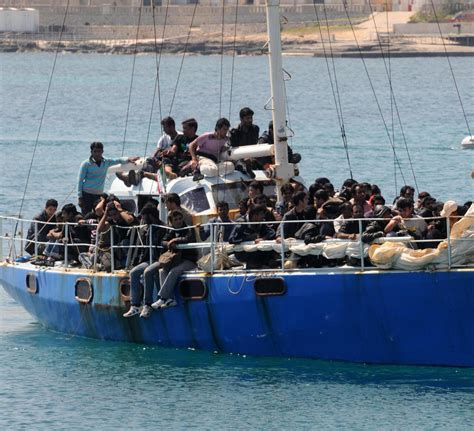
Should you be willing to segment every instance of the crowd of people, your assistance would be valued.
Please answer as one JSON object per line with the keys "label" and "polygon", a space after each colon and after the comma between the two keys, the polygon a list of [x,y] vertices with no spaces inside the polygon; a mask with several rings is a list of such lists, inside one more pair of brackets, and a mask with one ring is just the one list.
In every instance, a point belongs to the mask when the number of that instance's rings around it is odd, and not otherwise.
{"label": "crowd of people", "polygon": [[[269,241],[280,243],[292,237],[309,245],[331,239],[358,240],[369,244],[383,237],[403,237],[418,241],[408,243],[415,248],[436,247],[439,242],[447,237],[450,228],[470,207],[471,201],[460,205],[453,201],[440,202],[428,192],[420,192],[415,199],[415,189],[408,185],[403,186],[398,197],[389,205],[377,185],[348,179],[337,189],[328,178],[318,178],[308,188],[293,180],[280,187],[279,200],[264,193],[264,182],[253,180],[246,184],[248,193],[239,203],[237,216],[231,217],[229,203],[222,201],[216,203],[216,217],[201,226],[193,226],[193,216],[181,205],[180,196],[172,192],[163,197],[166,208],[166,221],[159,211],[160,203],[151,197],[136,214],[127,210],[116,196],[103,193],[107,170],[111,165],[137,161],[137,157],[105,158],[102,142],[92,142],[90,157],[81,164],[78,182],[78,208],[72,203],[64,205],[58,213],[58,202],[52,198],[48,200],[43,211],[37,215],[28,232],[25,250],[32,256],[31,262],[39,265],[54,266],[56,261],[67,260],[68,265],[111,271],[118,269],[130,269],[131,307],[123,316],[130,317],[138,314],[146,319],[154,309],[170,307],[177,304],[174,295],[175,284],[182,272],[196,268],[199,256],[198,249],[177,246],[202,241],[225,242],[233,245]],[[224,118],[218,120],[214,131],[197,136],[197,120],[189,119],[182,122],[182,132],[176,132],[174,119],[168,117],[162,120],[164,133],[158,142],[156,151],[140,169],[116,175],[128,185],[137,184],[144,177],[154,178],[158,169],[162,169],[170,179],[191,174],[196,182],[206,175],[215,175],[235,169],[241,170],[253,178],[253,170],[272,162],[271,158],[245,159],[234,163],[220,160],[222,148],[273,142],[271,123],[269,130],[259,137],[259,127],[253,124],[253,110],[244,107],[240,112],[240,124],[230,131],[230,122]],[[269,269],[283,266],[282,256],[271,250],[244,251],[240,248],[233,253],[226,264],[251,269]],[[330,260],[322,256],[296,256],[288,252],[285,258],[303,268],[361,264],[351,257]],[[300,156],[289,151],[289,160],[296,163]]]}
{"label": "crowd of people", "polygon": [[[447,236],[449,228],[468,210],[471,201],[458,206],[454,201],[440,202],[427,192],[420,192],[415,200],[414,187],[404,186],[392,204],[388,205],[377,186],[348,179],[337,192],[328,178],[318,178],[308,189],[298,183],[288,183],[281,187],[281,200],[276,202],[273,196],[265,196],[263,182],[253,181],[248,185],[248,196],[241,201],[235,219],[230,219],[228,202],[217,202],[217,216],[203,226],[193,226],[192,216],[181,204],[180,197],[172,192],[163,197],[167,213],[166,223],[161,219],[158,200],[150,199],[136,215],[122,207],[120,200],[115,196],[102,193],[89,211],[80,213],[73,204],[66,204],[57,213],[58,203],[53,198],[47,201],[44,209],[35,219],[39,223],[31,225],[25,250],[37,256],[31,262],[41,265],[53,265],[58,260],[64,260],[66,252],[69,264],[108,271],[125,268],[130,269],[131,291],[131,308],[124,316],[129,317],[139,313],[147,318],[153,309],[175,306],[174,286],[181,273],[195,269],[199,256],[196,248],[183,248],[172,265],[163,265],[159,256],[167,251],[177,251],[177,245],[209,240],[213,228],[214,241],[235,244],[273,240],[278,243],[289,238],[301,239],[305,244],[318,243],[329,239],[360,240],[365,243],[371,243],[381,237],[409,237],[422,242],[410,242],[411,246],[419,248],[434,247]],[[232,263],[249,269],[276,268],[281,265],[280,255],[272,251],[236,251],[232,256]],[[297,257],[298,266],[307,268],[361,263],[345,259],[332,261],[321,256]],[[158,292],[158,300],[153,302],[155,287]],[[296,256],[286,256],[294,261]]]}

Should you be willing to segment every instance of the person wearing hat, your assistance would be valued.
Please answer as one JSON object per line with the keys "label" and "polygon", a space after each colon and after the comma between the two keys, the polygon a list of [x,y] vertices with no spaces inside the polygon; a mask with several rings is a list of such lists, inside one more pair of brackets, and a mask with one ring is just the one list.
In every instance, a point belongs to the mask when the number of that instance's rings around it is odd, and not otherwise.
{"label": "person wearing hat", "polygon": [[449,200],[444,203],[443,208],[440,214],[441,217],[445,217],[448,218],[449,222],[450,229],[452,228],[455,223],[459,220],[458,215],[459,217],[458,210],[459,206],[458,205],[455,201]]}

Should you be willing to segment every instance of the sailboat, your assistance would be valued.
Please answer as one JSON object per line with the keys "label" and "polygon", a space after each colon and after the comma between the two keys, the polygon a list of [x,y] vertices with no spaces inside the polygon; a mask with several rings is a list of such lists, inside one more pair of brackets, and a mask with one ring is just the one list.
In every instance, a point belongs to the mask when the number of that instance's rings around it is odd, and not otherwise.
{"label": "sailboat", "polygon": [[[193,348],[216,352],[266,356],[312,358],[366,363],[455,366],[474,366],[474,265],[457,265],[454,247],[448,236],[446,251],[447,261],[441,265],[414,270],[367,268],[362,265],[331,268],[289,269],[283,267],[269,271],[254,271],[242,269],[220,270],[211,264],[210,269],[186,272],[181,278],[176,289],[178,306],[155,311],[148,319],[125,319],[122,314],[128,309],[130,298],[130,282],[127,271],[98,272],[68,267],[67,262],[61,267],[39,267],[20,260],[6,260],[0,264],[0,282],[6,292],[47,328],[74,335],[109,340],[143,343],[178,348]],[[255,180],[269,182],[277,186],[297,178],[294,165],[288,162],[284,76],[281,55],[279,0],[266,0],[268,26],[272,116],[274,127],[274,145],[240,151],[267,151],[276,157],[272,169],[265,173],[257,171]],[[179,178],[159,187],[156,181],[143,179],[139,187],[127,187],[116,178],[109,190],[123,200],[130,199],[136,203],[143,196],[160,196],[163,191],[177,193],[194,211],[194,221],[203,223],[215,211],[217,191],[224,187],[239,192],[242,182],[250,179],[242,173],[236,171],[224,177],[208,177],[197,183],[190,177]],[[212,260],[218,251],[219,243],[213,239],[207,245]],[[367,252],[359,242],[356,246],[360,258]],[[244,154],[236,150],[229,158],[242,158]],[[283,255],[285,248],[283,244],[279,249]],[[275,245],[262,243],[263,248]],[[125,171],[131,167],[126,165],[121,168]]]}

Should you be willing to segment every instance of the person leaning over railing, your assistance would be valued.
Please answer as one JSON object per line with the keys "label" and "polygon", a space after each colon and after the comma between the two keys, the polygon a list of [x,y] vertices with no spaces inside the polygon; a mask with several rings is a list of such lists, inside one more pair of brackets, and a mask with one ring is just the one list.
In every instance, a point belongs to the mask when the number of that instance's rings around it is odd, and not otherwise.
{"label": "person leaning over railing", "polygon": [[160,286],[159,299],[151,305],[153,309],[172,307],[177,305],[174,295],[174,289],[177,281],[183,272],[193,270],[196,266],[196,262],[198,258],[198,250],[191,248],[176,249],[178,245],[183,245],[196,242],[196,235],[193,227],[188,227],[184,221],[183,214],[178,210],[172,210],[168,216],[168,226],[173,228],[164,235],[162,243],[164,250],[173,251],[178,251],[177,256],[170,267],[164,267],[159,270]]}
{"label": "person leaning over railing", "polygon": [[[103,269],[109,273],[112,269],[112,252],[114,259],[114,269],[118,269],[123,266],[123,258],[125,255],[125,250],[121,247],[126,244],[128,240],[129,227],[138,224],[135,216],[123,209],[119,201],[116,197],[111,195],[106,205],[104,213],[97,227],[97,232],[99,236],[98,243],[97,258]],[[112,245],[119,247],[112,250]]]}
{"label": "person leaning over railing", "polygon": [[[160,219],[157,207],[152,203],[145,204],[140,213],[141,223],[138,234],[138,239],[137,243],[143,246],[139,249],[138,264],[130,271],[131,305],[130,309],[122,316],[127,317],[131,317],[140,313],[140,317],[144,318],[148,318],[152,312],[153,294],[155,284],[158,278],[158,273],[160,266],[158,260],[161,250],[157,245],[160,245],[166,232],[164,228],[159,226],[163,224]],[[143,298],[141,295],[140,281],[142,275],[144,280]],[[142,309],[140,308],[143,301],[144,305]]]}
{"label": "person leaning over railing", "polygon": [[87,229],[83,225],[77,224],[82,217],[78,212],[74,204],[70,203],[63,206],[61,212],[61,220],[64,224],[58,229],[49,232],[48,237],[50,241],[43,254],[48,257],[46,264],[53,266],[55,260],[60,260],[65,258],[65,246],[68,247],[68,261],[77,260],[80,253],[87,249],[87,245],[78,245],[81,244],[87,244],[89,237]]}

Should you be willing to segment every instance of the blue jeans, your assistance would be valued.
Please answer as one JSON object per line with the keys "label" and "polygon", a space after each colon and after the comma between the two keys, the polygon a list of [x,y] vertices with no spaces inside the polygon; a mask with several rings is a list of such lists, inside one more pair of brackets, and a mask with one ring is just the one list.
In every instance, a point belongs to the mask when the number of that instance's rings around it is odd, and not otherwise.
{"label": "blue jeans", "polygon": [[[153,293],[155,285],[155,281],[158,281],[159,262],[155,262],[150,265],[149,262],[144,262],[134,267],[130,272],[131,294],[131,305],[136,306],[140,306],[143,300],[144,304],[151,305],[153,301]],[[143,273],[144,280],[144,294],[142,299],[140,293],[140,279]]]}
{"label": "blue jeans", "polygon": [[183,272],[193,270],[197,265],[193,262],[185,259],[176,266],[168,270],[164,269],[160,269],[159,273],[161,288],[159,294],[161,298],[166,299],[174,298],[174,289],[177,281]]}

